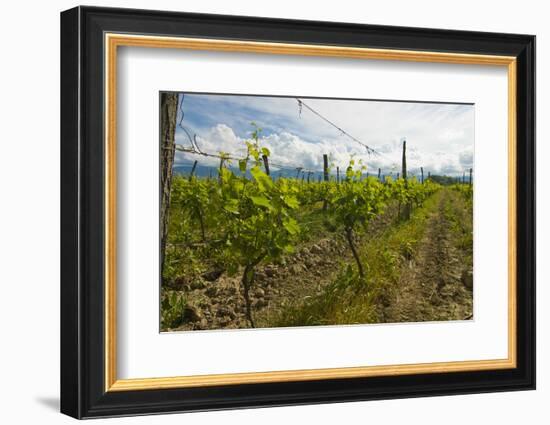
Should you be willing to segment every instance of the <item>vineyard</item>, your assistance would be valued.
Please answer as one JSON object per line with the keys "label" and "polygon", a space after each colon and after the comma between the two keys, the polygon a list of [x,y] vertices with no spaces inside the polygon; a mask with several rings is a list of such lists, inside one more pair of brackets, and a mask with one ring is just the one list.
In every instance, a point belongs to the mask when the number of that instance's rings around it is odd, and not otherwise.
{"label": "vineyard", "polygon": [[246,156],[237,159],[220,152],[220,164],[215,176],[204,177],[194,174],[196,163],[189,174],[175,174],[171,181],[166,238],[162,262],[161,327],[162,331],[179,330],[346,324],[440,320],[464,320],[472,318],[472,182],[461,181],[452,185],[435,183],[434,179],[407,178],[405,165],[400,178],[366,175],[366,167],[351,156],[347,169],[336,172],[325,156],[322,179],[317,180],[286,176],[275,178],[270,173],[270,150],[261,146],[260,129],[255,129],[246,144]]}

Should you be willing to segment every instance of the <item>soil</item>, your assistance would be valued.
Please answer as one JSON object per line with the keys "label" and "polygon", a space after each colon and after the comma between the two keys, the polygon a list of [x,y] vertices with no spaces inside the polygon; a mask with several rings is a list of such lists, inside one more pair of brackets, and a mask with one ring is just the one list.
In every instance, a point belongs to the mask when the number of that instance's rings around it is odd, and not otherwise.
{"label": "soil", "polygon": [[[403,264],[398,284],[391,288],[389,298],[379,309],[380,322],[407,322],[464,320],[473,319],[472,271],[470,261],[463,261],[464,253],[458,248],[459,244],[457,233],[452,231],[448,215],[462,214],[457,205],[457,195],[446,190],[441,196],[437,210],[430,215],[425,234],[415,257]],[[446,207],[451,211],[445,215]]]}

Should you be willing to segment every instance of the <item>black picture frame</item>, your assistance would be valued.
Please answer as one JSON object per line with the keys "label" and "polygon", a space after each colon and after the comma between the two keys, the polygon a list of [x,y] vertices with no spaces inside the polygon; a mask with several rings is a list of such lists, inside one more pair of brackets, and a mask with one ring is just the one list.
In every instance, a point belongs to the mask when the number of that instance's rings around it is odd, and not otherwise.
{"label": "black picture frame", "polygon": [[[61,412],[76,418],[84,418],[268,406],[291,405],[535,389],[535,37],[530,35],[473,32],[276,19],[89,7],[77,7],[61,13]],[[517,60],[517,367],[512,369],[288,382],[111,392],[105,392],[104,291],[104,177],[105,173],[103,136],[104,132],[104,32],[129,33],[322,45],[514,56]]]}

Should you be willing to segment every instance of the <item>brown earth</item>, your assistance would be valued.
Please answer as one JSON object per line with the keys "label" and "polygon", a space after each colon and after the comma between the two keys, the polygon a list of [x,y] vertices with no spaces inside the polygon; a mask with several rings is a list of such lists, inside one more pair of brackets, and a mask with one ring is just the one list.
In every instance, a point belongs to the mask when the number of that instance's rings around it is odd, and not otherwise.
{"label": "brown earth", "polygon": [[[473,318],[472,273],[471,262],[464,260],[465,254],[461,248],[460,233],[452,230],[452,223],[449,217],[462,215],[464,210],[460,204],[461,200],[458,194],[445,191],[441,197],[437,210],[432,213],[428,220],[426,233],[414,258],[403,264],[398,283],[390,289],[391,293],[385,302],[386,306],[379,306],[380,321],[388,323],[395,322],[412,322],[448,320],[465,320]],[[466,216],[459,219],[467,220]]]}

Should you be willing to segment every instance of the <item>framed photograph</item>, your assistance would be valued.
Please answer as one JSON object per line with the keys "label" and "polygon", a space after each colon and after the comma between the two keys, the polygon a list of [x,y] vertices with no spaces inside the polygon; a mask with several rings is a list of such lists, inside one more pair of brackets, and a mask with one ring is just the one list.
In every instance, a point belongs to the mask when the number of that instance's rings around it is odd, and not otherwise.
{"label": "framed photograph", "polygon": [[535,36],[119,9],[79,7],[61,13],[61,248],[61,412],[79,418],[531,389],[535,388]]}

